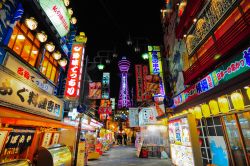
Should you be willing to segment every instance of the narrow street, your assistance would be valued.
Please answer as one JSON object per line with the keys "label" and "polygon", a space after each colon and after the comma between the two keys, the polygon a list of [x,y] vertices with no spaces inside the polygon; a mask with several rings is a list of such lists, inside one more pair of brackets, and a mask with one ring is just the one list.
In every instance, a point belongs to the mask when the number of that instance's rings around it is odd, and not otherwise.
{"label": "narrow street", "polygon": [[134,147],[128,146],[115,146],[107,152],[97,160],[88,161],[88,166],[99,166],[97,165],[106,166],[135,166],[139,165],[148,166],[171,166],[171,162],[169,159],[151,158],[137,158],[136,155],[136,150]]}

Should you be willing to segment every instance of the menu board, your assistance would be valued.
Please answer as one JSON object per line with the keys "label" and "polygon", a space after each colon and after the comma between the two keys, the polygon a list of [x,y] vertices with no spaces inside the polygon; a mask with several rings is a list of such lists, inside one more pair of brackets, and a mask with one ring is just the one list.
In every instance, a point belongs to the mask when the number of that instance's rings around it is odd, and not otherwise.
{"label": "menu board", "polygon": [[171,151],[172,162],[176,165],[179,166],[194,166],[193,152],[192,151],[190,136],[188,121],[188,119],[186,118],[180,118],[182,119],[178,119],[171,121],[169,121],[169,135]]}
{"label": "menu board", "polygon": [[193,157],[192,147],[189,147],[180,145],[170,144],[171,149],[171,153],[172,161],[175,165],[180,166],[194,166],[194,162]]}
{"label": "menu board", "polygon": [[52,156],[53,160],[53,162],[54,166],[70,166],[71,164],[71,158],[72,158],[70,150],[65,146],[63,147],[56,148],[50,149],[48,149]]}

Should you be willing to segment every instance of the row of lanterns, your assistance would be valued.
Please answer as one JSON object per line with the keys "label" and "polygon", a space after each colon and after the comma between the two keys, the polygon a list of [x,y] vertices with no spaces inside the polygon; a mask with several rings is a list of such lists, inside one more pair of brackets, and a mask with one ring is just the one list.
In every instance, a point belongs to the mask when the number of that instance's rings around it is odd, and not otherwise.
{"label": "row of lanterns", "polygon": [[[53,52],[55,49],[55,45],[51,42],[49,42],[45,44],[45,47],[48,52],[52,53],[53,58],[56,60],[58,60],[58,64],[63,67],[65,67],[67,64],[67,60],[65,58],[61,59],[61,53],[58,51]],[[35,30],[37,28],[38,24],[34,17],[29,17],[31,18],[26,18],[25,21],[26,26],[31,30]],[[46,42],[47,40],[47,34],[43,31],[39,32],[36,33],[36,38],[42,43]]]}
{"label": "row of lanterns", "polygon": [[[205,118],[212,116],[210,115],[217,115],[221,113],[225,114],[229,112],[230,112],[229,100],[228,100],[227,96],[221,96],[216,100],[214,99],[209,101],[208,104],[202,104],[193,108],[189,108],[189,109],[182,112],[189,112],[195,115],[196,119],[201,119],[202,117],[206,117]],[[230,96],[234,109],[238,111],[240,110],[244,110],[245,106],[242,94],[238,92],[233,92]],[[247,91],[249,99],[250,101],[250,88],[247,89]]]}
{"label": "row of lanterns", "polygon": [[[228,97],[230,97],[234,108],[237,111],[244,110],[245,108],[245,106],[243,96],[241,93],[236,91],[237,92],[233,92],[230,96],[227,97],[226,95],[224,96],[219,97],[216,101],[215,99],[209,101],[208,104],[204,103],[205,104],[201,104],[195,107],[190,108],[187,110],[185,110],[170,117],[175,117],[188,113],[188,112],[194,114],[196,119],[200,119],[203,117],[207,118],[211,116],[212,115],[217,115],[221,113],[225,114],[231,111],[230,110],[230,109]],[[243,87],[246,91],[247,96],[250,101],[250,86]]]}

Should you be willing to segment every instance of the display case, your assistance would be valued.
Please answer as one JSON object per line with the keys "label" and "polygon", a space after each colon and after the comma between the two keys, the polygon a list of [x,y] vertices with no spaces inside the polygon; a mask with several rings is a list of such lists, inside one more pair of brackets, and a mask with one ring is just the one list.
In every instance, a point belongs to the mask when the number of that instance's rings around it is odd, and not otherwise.
{"label": "display case", "polygon": [[68,147],[64,145],[58,144],[56,144],[47,148],[42,147],[40,148],[39,148],[37,156],[37,166],[71,166],[72,155]]}
{"label": "display case", "polygon": [[199,143],[197,130],[196,125],[196,121],[194,115],[190,114],[185,114],[180,116],[172,118],[169,119],[169,134],[170,144],[171,156],[173,164],[174,164],[178,166],[201,166],[202,164],[200,147]]}

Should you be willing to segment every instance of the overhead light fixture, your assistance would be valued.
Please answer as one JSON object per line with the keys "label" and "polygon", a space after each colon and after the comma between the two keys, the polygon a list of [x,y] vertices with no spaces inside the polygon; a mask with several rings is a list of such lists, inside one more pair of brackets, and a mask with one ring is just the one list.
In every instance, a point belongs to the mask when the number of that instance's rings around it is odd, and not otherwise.
{"label": "overhead light fixture", "polygon": [[[55,45],[51,42],[47,42],[49,43],[46,43],[45,47],[47,51],[52,52],[55,50]],[[59,59],[60,59],[60,58],[59,57]]]}
{"label": "overhead light fixture", "polygon": [[58,62],[61,67],[65,67],[67,64],[67,60],[65,58],[58,61]]}
{"label": "overhead light fixture", "polygon": [[185,38],[188,36],[185,34],[182,36]]}
{"label": "overhead light fixture", "polygon": [[70,0],[64,0],[64,4],[66,7],[69,6],[70,2]]}
{"label": "overhead light fixture", "polygon": [[118,57],[118,55],[115,51],[112,55],[114,58]]}
{"label": "overhead light fixture", "polygon": [[34,17],[29,17],[31,18],[26,18],[25,21],[25,25],[31,30],[35,30],[37,28],[38,24],[38,23],[35,19]]}
{"label": "overhead light fixture", "polygon": [[74,9],[70,8],[68,10],[69,15],[72,16],[73,14],[73,10]]}
{"label": "overhead light fixture", "polygon": [[135,52],[140,52],[140,49],[137,45],[134,49]]}
{"label": "overhead light fixture", "polygon": [[57,51],[52,54],[52,55],[55,60],[59,60],[61,57],[61,53],[58,51]]}
{"label": "overhead light fixture", "polygon": [[127,41],[127,45],[131,46],[133,43],[131,39],[130,34],[129,37]]}
{"label": "overhead light fixture", "polygon": [[103,70],[104,69],[104,65],[100,63],[100,64],[97,65],[97,67],[99,70]]}
{"label": "overhead light fixture", "polygon": [[108,64],[110,64],[110,59],[106,59],[105,62]]}
{"label": "overhead light fixture", "polygon": [[149,59],[149,57],[148,53],[143,53],[142,56],[143,59],[145,60]]}
{"label": "overhead light fixture", "polygon": [[36,35],[36,38],[41,42],[43,43],[44,42],[47,40],[47,36],[45,32],[44,31],[40,31],[42,32],[38,32]]}
{"label": "overhead light fixture", "polygon": [[193,20],[194,23],[198,21],[197,20],[195,17]]}
{"label": "overhead light fixture", "polygon": [[72,17],[70,21],[72,24],[76,24],[77,22],[77,21],[76,17]]}
{"label": "overhead light fixture", "polygon": [[25,36],[23,35],[17,35],[17,39],[22,40],[26,39],[25,38]]}

